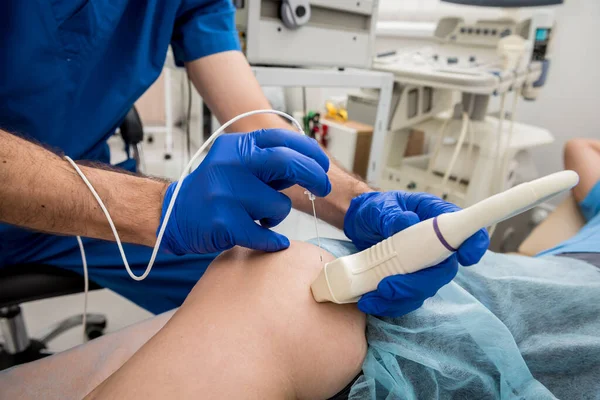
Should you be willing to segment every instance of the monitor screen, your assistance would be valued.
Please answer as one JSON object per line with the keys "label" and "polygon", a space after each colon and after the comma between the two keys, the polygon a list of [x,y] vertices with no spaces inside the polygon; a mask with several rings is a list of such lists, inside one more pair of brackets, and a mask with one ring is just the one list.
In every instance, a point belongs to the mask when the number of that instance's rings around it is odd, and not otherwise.
{"label": "monitor screen", "polygon": [[540,6],[557,5],[562,4],[565,0],[440,0],[445,2],[459,4],[487,7],[533,7]]}
{"label": "monitor screen", "polygon": [[548,40],[549,33],[549,29],[545,28],[538,28],[536,32],[536,41],[544,41]]}

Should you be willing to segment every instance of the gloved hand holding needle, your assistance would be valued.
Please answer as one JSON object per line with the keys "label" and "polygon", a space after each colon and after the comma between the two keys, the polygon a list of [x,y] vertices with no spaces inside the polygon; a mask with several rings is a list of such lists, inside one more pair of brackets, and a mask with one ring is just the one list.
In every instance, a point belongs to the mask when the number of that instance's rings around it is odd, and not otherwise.
{"label": "gloved hand holding needle", "polygon": [[[292,205],[291,199],[279,191],[297,184],[322,197],[330,194],[331,186],[327,173],[330,164],[327,156],[314,140],[294,132],[283,130],[263,130],[245,134],[228,134],[218,139],[200,166],[185,179],[165,233],[162,247],[173,254],[206,253],[222,251],[237,245],[263,251],[277,251],[289,247],[289,239],[269,229],[279,224],[290,212]],[[429,194],[396,192],[369,192],[354,198],[345,214],[344,231],[359,249],[365,249],[416,223],[443,213],[458,211],[458,207]],[[459,264],[468,265],[476,263],[483,255],[489,244],[488,233],[481,231],[461,246],[458,252],[437,266],[411,274],[392,276],[383,280],[377,291],[365,294],[357,305],[366,313],[389,316],[398,316],[413,311],[455,277]],[[163,219],[176,184],[172,183],[166,191],[163,208]]]}
{"label": "gloved hand holding needle", "polygon": [[[289,239],[267,228],[277,226],[289,213],[293,204],[289,198],[279,191],[298,184],[319,197],[327,196],[331,190],[331,184],[327,175],[329,159],[315,140],[292,131],[275,129],[257,131],[246,134],[230,134],[219,137],[200,166],[185,178],[166,229],[162,248],[172,253],[181,255],[191,253],[211,253],[229,249],[236,245],[269,252],[282,250],[289,246]],[[161,224],[176,184],[172,183],[165,194]]]}
{"label": "gloved hand holding needle", "polygon": [[[332,190],[327,174],[330,161],[315,141],[297,133],[283,130],[263,130],[245,134],[233,134],[220,137],[198,169],[185,179],[165,234],[164,248],[175,254],[218,252],[238,245],[264,251],[277,251],[289,247],[289,239],[268,229],[280,223],[291,212],[291,200],[279,191],[297,183],[318,196],[326,196]],[[409,226],[442,213],[457,211],[457,207],[432,195],[397,192],[370,192],[354,198],[345,216],[345,233],[359,249],[365,249]],[[425,299],[434,295],[438,289],[452,280],[456,274],[459,262],[464,265],[471,265],[480,259],[489,244],[487,233],[481,231],[462,246],[457,253],[437,266],[413,274],[392,276],[383,280],[376,292],[368,293],[359,301],[359,308],[365,312],[380,315],[403,315],[419,307]],[[167,189],[163,209],[163,217],[175,186],[175,182]]]}

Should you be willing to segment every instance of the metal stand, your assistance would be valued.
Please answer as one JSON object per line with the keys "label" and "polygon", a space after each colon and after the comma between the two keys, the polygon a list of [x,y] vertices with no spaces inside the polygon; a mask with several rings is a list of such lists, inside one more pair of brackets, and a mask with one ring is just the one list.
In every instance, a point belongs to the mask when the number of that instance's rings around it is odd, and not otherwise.
{"label": "metal stand", "polygon": [[165,73],[165,77],[164,81],[165,85],[165,128],[166,132],[165,139],[165,153],[164,158],[167,160],[171,159],[173,150],[173,118],[172,95],[172,72],[170,67],[164,68]]}
{"label": "metal stand", "polygon": [[[0,346],[0,371],[13,366],[43,358],[51,354],[47,349],[47,343],[58,336],[70,329],[79,326],[83,323],[83,315],[76,315],[59,322],[51,327],[37,340],[29,338],[20,306],[16,305],[0,308],[0,333],[5,342]],[[87,314],[86,332],[88,339],[93,339],[102,335],[107,324],[105,316],[98,314]]]}
{"label": "metal stand", "polygon": [[258,82],[263,86],[300,87],[335,87],[346,88],[350,87],[379,89],[379,99],[370,154],[370,160],[367,172],[367,182],[372,185],[377,185],[383,166],[377,161],[383,159],[385,139],[388,127],[389,113],[391,103],[394,78],[391,73],[367,70],[351,69],[340,70],[336,69],[307,69],[272,67],[252,67]]}
{"label": "metal stand", "polygon": [[5,351],[10,354],[14,354],[22,352],[28,348],[30,344],[30,340],[27,333],[20,307],[18,306],[11,306],[0,309],[0,332],[5,341],[4,346]]}

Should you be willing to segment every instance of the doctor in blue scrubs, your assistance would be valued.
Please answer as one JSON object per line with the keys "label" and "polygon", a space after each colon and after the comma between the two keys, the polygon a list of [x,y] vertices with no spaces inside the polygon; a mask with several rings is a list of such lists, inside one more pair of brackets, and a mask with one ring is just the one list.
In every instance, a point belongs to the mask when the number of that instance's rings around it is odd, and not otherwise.
{"label": "doctor in blue scrubs", "polygon": [[[289,130],[289,125],[275,115],[260,115],[245,119],[231,126],[231,134],[219,138],[199,168],[185,179],[167,228],[160,255],[149,277],[141,282],[132,281],[126,273],[106,219],[81,179],[61,156],[65,154],[76,160],[87,160],[82,168],[109,209],[133,268],[138,276],[146,267],[166,205],[171,198],[175,184],[108,169],[109,149],[106,143],[133,104],[159,76],[170,44],[178,64],[184,65],[196,89],[222,123],[243,112],[270,107],[240,50],[234,22],[235,10],[229,0],[5,0],[0,5],[0,222],[0,267],[26,263],[41,263],[79,272],[83,271],[75,235],[83,235],[91,279],[155,313],[177,307],[219,252],[237,245],[264,251],[279,251],[290,245],[287,238],[270,230],[287,216],[292,206],[305,212],[311,209],[303,187],[323,198],[317,201],[319,217],[343,230],[358,248],[365,248],[421,220],[458,208],[431,195],[374,191],[333,164],[314,141]],[[402,315],[415,309],[455,276],[459,262],[465,266],[478,261],[489,244],[486,232],[479,232],[446,261],[426,272],[387,278],[376,291],[365,295],[358,305],[364,312],[381,315]]]}

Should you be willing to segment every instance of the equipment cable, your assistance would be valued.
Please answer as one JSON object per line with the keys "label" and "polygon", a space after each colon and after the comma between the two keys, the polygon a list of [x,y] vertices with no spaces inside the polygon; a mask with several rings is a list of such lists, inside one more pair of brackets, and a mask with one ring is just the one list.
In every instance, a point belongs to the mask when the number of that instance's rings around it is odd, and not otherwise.
{"label": "equipment cable", "polygon": [[[214,132],[203,144],[189,161],[187,165],[184,169],[176,185],[164,216],[150,260],[143,274],[139,276],[134,274],[131,269],[124,251],[121,240],[113,221],[104,203],[93,186],[79,167],[69,156],[63,156],[70,163],[86,185],[99,205],[107,220],[114,236],[124,265],[127,272],[132,279],[136,281],[142,281],[148,276],[154,264],[169,220],[184,179],[188,174],[197,158],[220,136],[225,133],[226,129],[233,124],[243,118],[260,114],[275,114],[280,116],[289,120],[300,133],[304,134],[304,130],[298,121],[291,116],[281,111],[269,109],[250,111],[239,115],[233,118],[224,124]],[[81,253],[84,273],[84,308],[83,321],[84,341],[86,338],[87,302],[89,287],[89,283],[87,263],[84,247],[80,237],[78,235],[77,238]],[[314,197],[309,191],[309,199],[313,204],[314,211]],[[188,109],[192,108],[188,105]]]}
{"label": "equipment cable", "polygon": [[[466,135],[470,121],[469,120],[469,113],[465,111],[462,117],[462,125],[458,140],[456,145],[450,162],[447,168],[444,176],[442,181],[442,185],[445,189],[447,187],[450,177],[462,148]],[[457,181],[459,179],[457,174]]]}

